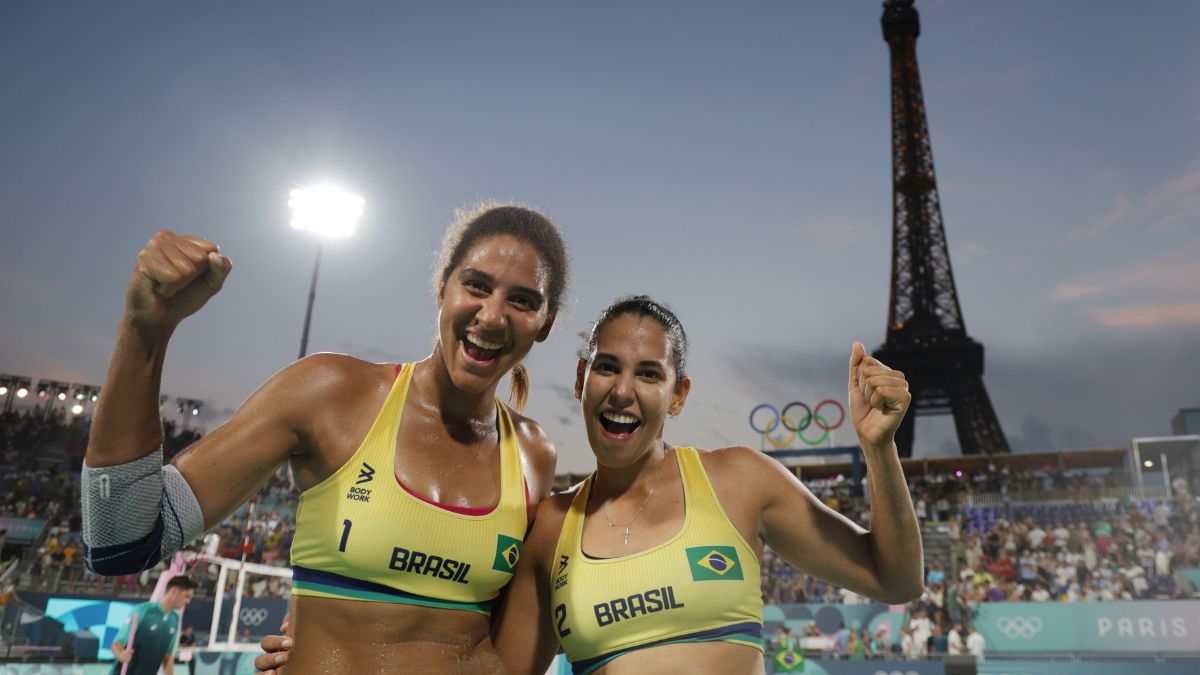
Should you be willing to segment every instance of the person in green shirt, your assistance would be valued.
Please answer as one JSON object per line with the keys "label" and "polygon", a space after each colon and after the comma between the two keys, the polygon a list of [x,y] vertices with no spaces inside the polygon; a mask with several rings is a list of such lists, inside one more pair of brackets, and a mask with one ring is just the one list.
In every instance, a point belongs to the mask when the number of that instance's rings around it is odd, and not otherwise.
{"label": "person in green shirt", "polygon": [[179,631],[180,611],[190,602],[195,593],[196,584],[191,578],[180,575],[169,580],[164,595],[160,600],[140,604],[134,607],[124,625],[114,638],[111,648],[116,660],[109,675],[156,675],[161,667],[167,675],[173,675],[174,649]]}

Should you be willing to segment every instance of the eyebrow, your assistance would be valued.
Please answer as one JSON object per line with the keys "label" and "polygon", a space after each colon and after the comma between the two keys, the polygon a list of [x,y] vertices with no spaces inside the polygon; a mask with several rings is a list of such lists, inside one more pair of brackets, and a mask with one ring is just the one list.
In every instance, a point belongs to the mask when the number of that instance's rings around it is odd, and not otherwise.
{"label": "eyebrow", "polygon": [[[470,278],[478,278],[494,286],[496,282],[495,276],[474,268],[466,267],[461,272],[459,276],[460,280]],[[545,299],[543,293],[537,289],[521,286],[515,286],[513,290],[530,295],[537,299],[540,305]]]}
{"label": "eyebrow", "polygon": [[[637,367],[645,367],[652,366],[661,369],[665,371],[667,368],[664,361],[656,360],[643,360],[634,365]],[[598,352],[593,360],[598,361],[602,360],[619,362],[619,360],[614,354],[603,352]]]}

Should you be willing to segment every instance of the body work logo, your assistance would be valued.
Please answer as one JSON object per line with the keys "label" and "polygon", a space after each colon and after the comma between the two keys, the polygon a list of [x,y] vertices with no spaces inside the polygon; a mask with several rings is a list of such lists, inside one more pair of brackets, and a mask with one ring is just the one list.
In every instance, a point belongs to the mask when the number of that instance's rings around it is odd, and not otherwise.
{"label": "body work logo", "polygon": [[521,540],[498,533],[495,557],[492,569],[507,573],[512,573],[520,558]]}
{"label": "body work logo", "polygon": [[739,559],[735,548],[731,546],[698,546],[685,549],[693,581],[722,580],[743,580],[744,578]]}
{"label": "body work logo", "polygon": [[356,482],[356,486],[351,486],[347,492],[346,499],[354,501],[369,502],[372,490],[367,488],[355,487],[372,481],[376,471],[366,463],[364,461]]}
{"label": "body work logo", "polygon": [[376,472],[368,463],[363,462],[356,484],[359,485],[372,481]]}
{"label": "body work logo", "polygon": [[564,554],[560,555],[560,559],[557,571],[555,574],[554,590],[559,590],[567,584],[567,577],[566,572],[569,561],[569,556]]}

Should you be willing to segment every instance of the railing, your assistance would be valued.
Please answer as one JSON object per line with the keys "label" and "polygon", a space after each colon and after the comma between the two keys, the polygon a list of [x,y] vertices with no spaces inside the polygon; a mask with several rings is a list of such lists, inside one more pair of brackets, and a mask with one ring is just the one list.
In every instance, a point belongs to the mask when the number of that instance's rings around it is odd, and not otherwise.
{"label": "railing", "polygon": [[1003,506],[1005,503],[1014,504],[1038,502],[1079,502],[1102,501],[1119,502],[1132,498],[1138,500],[1173,500],[1172,489],[1164,487],[1083,487],[1076,489],[1059,489],[1028,491],[1011,491],[1004,493],[979,493],[967,494],[962,497],[960,506],[974,508]]}

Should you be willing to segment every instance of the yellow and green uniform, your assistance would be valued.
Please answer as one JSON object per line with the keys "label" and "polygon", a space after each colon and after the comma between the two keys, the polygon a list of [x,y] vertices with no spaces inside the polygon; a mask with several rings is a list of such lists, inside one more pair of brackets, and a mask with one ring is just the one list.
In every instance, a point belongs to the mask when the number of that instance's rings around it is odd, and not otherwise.
{"label": "yellow and green uniform", "polygon": [[[161,602],[153,601],[136,605],[112,641],[121,643],[134,651],[125,675],[156,675],[159,671],[166,655],[174,650],[178,633],[180,617],[174,609],[164,613]],[[110,671],[111,675],[119,675],[124,664],[118,661]],[[129,636],[133,633],[132,642]]]}
{"label": "yellow and green uniform", "polygon": [[350,460],[330,476],[301,494],[294,542],[291,549],[294,595],[408,604],[489,613],[491,602],[511,579],[518,560],[527,523],[526,498],[516,433],[506,407],[497,400],[500,455],[500,499],[493,509],[464,509],[437,504],[410,491],[395,476],[396,441],[413,368],[411,364],[403,366],[369,432]]}
{"label": "yellow and green uniform", "polygon": [[584,516],[595,474],[587,479],[571,503],[557,544],[551,577],[551,599],[553,628],[575,673],[587,674],[629,651],[678,642],[729,641],[761,649],[762,603],[758,557],[728,518],[714,492],[695,449],[680,446],[675,451],[685,494],[685,518],[681,530],[667,541],[642,552],[617,558],[600,559],[589,557],[581,551]]}

